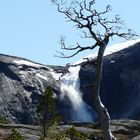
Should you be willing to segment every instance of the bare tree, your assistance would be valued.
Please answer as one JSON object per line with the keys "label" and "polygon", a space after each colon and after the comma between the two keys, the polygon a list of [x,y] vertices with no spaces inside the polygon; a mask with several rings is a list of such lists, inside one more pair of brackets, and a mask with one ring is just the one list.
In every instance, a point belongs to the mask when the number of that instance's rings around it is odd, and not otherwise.
{"label": "bare tree", "polygon": [[95,9],[94,8],[95,4],[95,0],[84,0],[80,2],[77,0],[73,0],[70,2],[62,0],[58,1],[59,0],[51,0],[57,7],[58,12],[63,13],[68,20],[68,21],[72,22],[75,24],[77,28],[81,29],[83,32],[83,37],[86,39],[93,39],[93,45],[89,46],[82,46],[78,44],[74,47],[71,46],[69,47],[66,46],[65,39],[62,37],[60,41],[61,47],[61,48],[65,50],[72,51],[72,54],[67,56],[63,53],[59,52],[59,57],[64,58],[70,58],[78,54],[83,51],[88,50],[92,50],[98,47],[99,47],[96,62],[96,66],[95,81],[92,85],[92,93],[93,105],[95,109],[98,114],[102,129],[103,135],[103,139],[106,140],[111,140],[115,139],[111,133],[110,126],[110,117],[108,112],[106,108],[102,103],[100,97],[100,85],[102,77],[103,57],[104,52],[111,38],[117,36],[126,39],[131,39],[137,36],[135,33],[133,33],[131,29],[127,29],[123,23],[123,22],[119,16],[117,15],[110,19],[108,17],[110,16],[107,16],[111,10],[111,6],[107,5],[104,11],[99,11]]}

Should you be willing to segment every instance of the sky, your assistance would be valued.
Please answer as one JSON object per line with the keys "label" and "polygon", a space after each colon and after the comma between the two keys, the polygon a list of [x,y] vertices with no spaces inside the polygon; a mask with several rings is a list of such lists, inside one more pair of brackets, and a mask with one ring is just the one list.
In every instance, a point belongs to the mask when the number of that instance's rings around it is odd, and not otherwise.
{"label": "sky", "polygon": [[[55,57],[57,51],[61,51],[59,42],[61,34],[62,35],[66,36],[66,42],[68,46],[73,44],[73,45],[79,42],[83,42],[85,46],[88,42],[80,38],[80,31],[75,28],[74,24],[67,22],[66,18],[62,14],[58,13],[56,7],[48,0],[0,0],[0,53],[22,57],[44,64],[51,65],[63,65],[74,62],[82,57],[86,56],[89,52],[85,52],[73,58],[69,59],[64,59]],[[139,10],[140,0],[112,0],[96,0],[97,6],[99,9],[104,7],[108,4],[112,6],[112,14],[119,14],[124,21],[127,26],[135,30],[139,36],[140,32],[140,8]],[[123,40],[115,39],[115,37],[113,41],[112,39],[109,45],[111,45],[122,41]]]}

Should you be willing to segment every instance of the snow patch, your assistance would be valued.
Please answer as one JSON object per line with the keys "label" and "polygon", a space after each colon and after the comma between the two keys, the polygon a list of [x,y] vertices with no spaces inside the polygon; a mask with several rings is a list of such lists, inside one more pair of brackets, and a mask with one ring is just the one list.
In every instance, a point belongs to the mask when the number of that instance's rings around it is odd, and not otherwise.
{"label": "snow patch", "polygon": [[[120,51],[129,47],[136,44],[136,43],[140,42],[140,39],[136,39],[138,40],[132,40],[117,44],[107,47],[105,50],[104,56],[106,56],[116,52]],[[88,58],[90,60],[95,59],[97,56],[98,55],[98,51],[97,51],[93,53],[88,55],[88,56],[85,57],[75,62],[74,65],[84,62],[88,61],[84,58]]]}
{"label": "snow patch", "polygon": [[25,60],[14,60],[13,62],[19,65],[26,65],[36,67],[41,67],[43,65],[38,64]]}
{"label": "snow patch", "polygon": [[36,76],[38,76],[38,77],[47,81],[48,81],[48,78],[44,76],[39,73],[37,73]]}
{"label": "snow patch", "polygon": [[113,53],[117,52],[124,49],[136,44],[136,43],[140,42],[140,39],[136,39],[138,40],[132,40],[125,42],[117,44],[107,47],[105,51],[104,56],[106,56]]}

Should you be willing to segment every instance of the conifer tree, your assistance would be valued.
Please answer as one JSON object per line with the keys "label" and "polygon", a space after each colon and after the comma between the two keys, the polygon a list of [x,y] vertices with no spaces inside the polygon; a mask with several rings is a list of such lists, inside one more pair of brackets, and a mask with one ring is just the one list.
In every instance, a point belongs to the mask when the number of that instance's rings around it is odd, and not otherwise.
{"label": "conifer tree", "polygon": [[57,114],[56,106],[56,102],[54,98],[53,99],[53,94],[52,87],[48,86],[44,93],[43,94],[37,108],[37,112],[41,121],[43,129],[43,136],[46,137],[46,130],[47,132],[46,128],[47,126],[45,125],[50,125],[55,123],[55,119]]}

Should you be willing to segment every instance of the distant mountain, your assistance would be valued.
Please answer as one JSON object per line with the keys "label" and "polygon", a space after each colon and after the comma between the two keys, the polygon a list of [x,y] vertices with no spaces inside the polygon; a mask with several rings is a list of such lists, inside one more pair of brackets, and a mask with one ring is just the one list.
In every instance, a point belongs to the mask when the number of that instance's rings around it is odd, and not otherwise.
{"label": "distant mountain", "polygon": [[[91,63],[84,63],[79,70],[68,65],[66,67],[60,66],[49,66],[41,64],[22,58],[1,54],[0,55],[0,117],[4,117],[13,122],[17,123],[32,124],[37,123],[38,119],[36,112],[36,108],[37,104],[40,99],[42,93],[46,88],[50,84],[53,88],[54,96],[57,100],[58,109],[62,114],[66,120],[86,121],[86,117],[88,117],[87,122],[92,115],[95,119],[95,114],[92,108],[92,102],[90,94],[92,89],[88,85],[94,81],[95,68],[94,67],[94,60],[96,56],[95,54],[90,58]],[[140,54],[140,42],[138,41],[131,43],[129,42],[121,44],[123,49],[112,49],[112,52],[108,53],[104,56],[104,61],[103,80],[101,86],[101,92],[102,100],[109,110],[110,114],[113,119],[127,118],[136,119],[140,119]],[[78,87],[80,87],[82,93],[79,93]],[[76,87],[72,90],[72,85]],[[79,115],[77,114],[82,113]]]}

